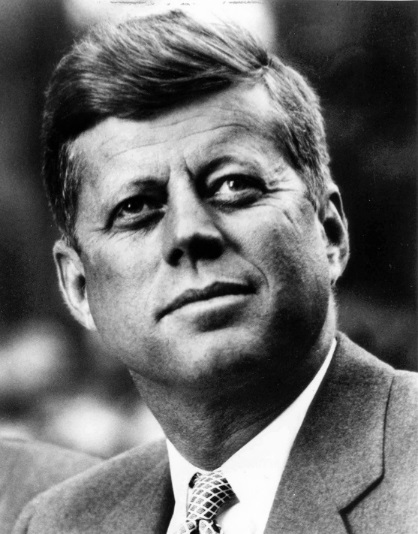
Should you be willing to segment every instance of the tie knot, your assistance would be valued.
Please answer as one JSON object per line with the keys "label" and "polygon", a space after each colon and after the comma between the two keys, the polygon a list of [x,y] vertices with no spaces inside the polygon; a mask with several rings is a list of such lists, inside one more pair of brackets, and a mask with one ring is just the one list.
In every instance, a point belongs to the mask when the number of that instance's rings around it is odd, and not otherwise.
{"label": "tie knot", "polygon": [[193,478],[194,484],[188,509],[187,520],[205,519],[210,521],[215,518],[219,511],[234,495],[232,488],[220,470],[205,474],[198,475]]}

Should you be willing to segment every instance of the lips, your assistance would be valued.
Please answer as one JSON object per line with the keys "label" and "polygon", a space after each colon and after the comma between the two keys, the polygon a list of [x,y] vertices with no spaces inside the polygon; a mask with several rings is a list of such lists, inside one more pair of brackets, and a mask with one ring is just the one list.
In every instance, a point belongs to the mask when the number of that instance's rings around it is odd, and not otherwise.
{"label": "lips", "polygon": [[201,289],[189,289],[185,291],[177,297],[169,304],[158,311],[156,317],[158,321],[167,315],[187,305],[195,302],[204,301],[219,297],[233,295],[247,295],[255,292],[254,288],[250,285],[246,283],[228,282],[216,282]]}

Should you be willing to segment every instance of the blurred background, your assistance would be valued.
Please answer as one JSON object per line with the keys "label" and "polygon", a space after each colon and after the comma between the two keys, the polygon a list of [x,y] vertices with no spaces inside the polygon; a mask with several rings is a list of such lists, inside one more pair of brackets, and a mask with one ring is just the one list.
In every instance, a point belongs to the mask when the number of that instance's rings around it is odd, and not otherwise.
{"label": "blurred background", "polygon": [[[40,125],[44,90],[52,69],[68,46],[89,24],[105,18],[120,18],[178,5],[200,11],[204,2],[69,0],[0,0],[0,434],[27,436],[107,456],[162,435],[160,428],[141,402],[126,370],[96,337],[78,327],[65,309],[58,291],[51,252],[57,234],[47,208],[40,177]],[[291,1],[210,2],[214,14],[234,18],[248,27],[289,63],[306,75],[320,94],[326,119],[333,175],[342,190],[351,236],[351,261],[338,290],[340,326],[356,342],[398,368],[417,370],[416,277],[416,73],[417,22],[415,2],[363,1],[290,2]]]}

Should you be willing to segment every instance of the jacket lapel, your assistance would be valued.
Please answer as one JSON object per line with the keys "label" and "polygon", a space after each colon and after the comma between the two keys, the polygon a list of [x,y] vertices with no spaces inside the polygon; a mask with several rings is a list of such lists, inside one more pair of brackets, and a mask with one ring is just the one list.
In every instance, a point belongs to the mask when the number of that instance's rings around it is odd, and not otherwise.
{"label": "jacket lapel", "polygon": [[[158,462],[154,464],[150,462],[145,473],[138,472],[136,482],[130,486],[124,499],[114,502],[102,522],[95,527],[100,534],[130,534],[134,533],[143,534],[166,534],[169,523],[173,511],[174,503],[167,454],[164,443],[163,447],[157,445],[153,448],[158,448],[157,454],[159,458]],[[129,484],[128,479],[124,482]]]}
{"label": "jacket lapel", "polygon": [[289,460],[277,493],[275,499],[266,529],[264,534],[347,534],[341,517],[325,483],[312,456],[309,452],[308,444],[299,443]]}
{"label": "jacket lapel", "polygon": [[312,404],[293,447],[276,496],[265,534],[287,533],[296,534],[342,534],[347,532],[344,522],[344,509],[369,491],[383,475],[383,447],[385,414],[392,377],[391,368],[373,358],[340,334],[335,355],[325,378]]}
{"label": "jacket lapel", "polygon": [[[174,500],[168,463],[168,460],[160,471],[156,474],[155,479],[157,484],[154,491],[150,491],[142,506],[142,512],[137,524],[136,528],[136,532],[143,534],[166,534],[173,511],[174,505]],[[131,533],[135,531],[131,529]]]}

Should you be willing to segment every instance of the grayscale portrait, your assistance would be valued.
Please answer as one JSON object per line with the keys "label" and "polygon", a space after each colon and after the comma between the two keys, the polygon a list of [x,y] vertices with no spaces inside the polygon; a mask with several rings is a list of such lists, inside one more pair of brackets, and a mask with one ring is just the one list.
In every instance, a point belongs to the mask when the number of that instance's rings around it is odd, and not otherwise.
{"label": "grayscale portrait", "polygon": [[0,263],[0,533],[29,534],[99,533],[182,534],[413,534],[418,529],[418,390],[416,348],[416,5],[411,2],[218,2],[204,12],[201,2],[40,1],[3,7],[3,95]]}

